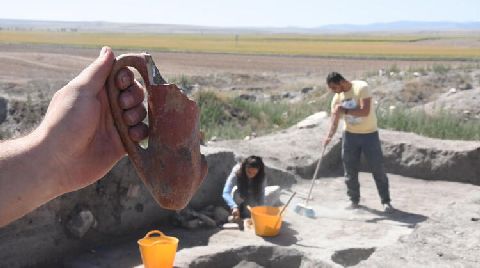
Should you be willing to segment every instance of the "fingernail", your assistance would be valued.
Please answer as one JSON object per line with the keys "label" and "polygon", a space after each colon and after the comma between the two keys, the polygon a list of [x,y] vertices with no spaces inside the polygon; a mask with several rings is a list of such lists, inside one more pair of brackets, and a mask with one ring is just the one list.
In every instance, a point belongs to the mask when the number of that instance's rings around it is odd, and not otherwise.
{"label": "fingernail", "polygon": [[130,80],[128,76],[129,75],[123,75],[121,78],[122,83],[124,87],[128,87],[129,85]]}
{"label": "fingernail", "polygon": [[107,51],[107,47],[105,46],[103,47],[102,48],[99,55],[101,57],[105,55]]}

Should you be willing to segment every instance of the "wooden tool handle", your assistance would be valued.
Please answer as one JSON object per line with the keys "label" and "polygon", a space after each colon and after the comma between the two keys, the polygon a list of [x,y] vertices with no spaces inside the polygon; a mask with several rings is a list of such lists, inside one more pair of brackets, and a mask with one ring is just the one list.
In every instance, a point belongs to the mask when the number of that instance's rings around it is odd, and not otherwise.
{"label": "wooden tool handle", "polygon": [[325,154],[326,146],[323,146],[323,147],[320,159],[319,160],[317,163],[314,174],[312,178],[311,184],[307,198],[306,202],[306,206],[308,206],[309,201],[310,201],[313,188],[319,171],[324,155]]}
{"label": "wooden tool handle", "polygon": [[284,212],[287,207],[290,203],[293,198],[296,194],[296,192],[293,192],[293,193],[290,197],[286,204],[283,207],[279,214],[281,216]]}

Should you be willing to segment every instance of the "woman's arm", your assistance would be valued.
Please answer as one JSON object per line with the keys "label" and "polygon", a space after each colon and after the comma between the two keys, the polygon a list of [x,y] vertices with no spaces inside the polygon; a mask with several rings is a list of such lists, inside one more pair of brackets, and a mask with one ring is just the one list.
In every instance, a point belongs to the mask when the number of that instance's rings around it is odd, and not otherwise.
{"label": "woman's arm", "polygon": [[233,168],[229,176],[228,177],[224,186],[222,196],[225,201],[227,204],[231,209],[236,208],[237,208],[237,205],[234,200],[232,194],[233,187],[237,184],[237,178],[236,173],[240,168],[240,164],[236,164]]}

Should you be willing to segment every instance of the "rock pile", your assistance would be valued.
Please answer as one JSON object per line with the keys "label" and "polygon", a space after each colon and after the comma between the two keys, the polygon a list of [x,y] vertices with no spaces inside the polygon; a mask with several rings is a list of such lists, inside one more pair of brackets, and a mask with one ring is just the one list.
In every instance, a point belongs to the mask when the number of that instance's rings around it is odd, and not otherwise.
{"label": "rock pile", "polygon": [[210,205],[199,211],[196,211],[190,208],[183,209],[172,216],[172,225],[188,229],[209,228],[215,228],[222,225],[227,222],[227,219],[230,214],[224,207],[218,206]]}

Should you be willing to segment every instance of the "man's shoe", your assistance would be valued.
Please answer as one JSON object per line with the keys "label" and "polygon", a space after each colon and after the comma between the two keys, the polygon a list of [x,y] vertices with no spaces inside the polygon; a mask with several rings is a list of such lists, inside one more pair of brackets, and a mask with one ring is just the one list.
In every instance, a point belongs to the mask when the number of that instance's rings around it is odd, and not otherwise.
{"label": "man's shoe", "polygon": [[394,212],[395,210],[391,204],[390,203],[386,203],[384,204],[383,205],[384,213],[388,213],[389,214]]}
{"label": "man's shoe", "polygon": [[347,207],[346,209],[351,210],[358,209],[360,207],[358,202],[350,202],[352,203],[348,206]]}

